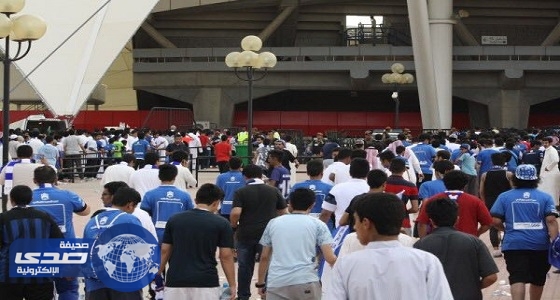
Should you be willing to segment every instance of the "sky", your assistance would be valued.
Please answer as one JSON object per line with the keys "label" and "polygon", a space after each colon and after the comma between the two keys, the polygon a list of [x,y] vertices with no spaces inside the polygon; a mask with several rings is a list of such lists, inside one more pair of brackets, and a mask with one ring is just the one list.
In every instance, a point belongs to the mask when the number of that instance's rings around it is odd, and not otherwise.
{"label": "sky", "polygon": [[[369,15],[367,16],[350,16],[350,15],[346,17],[346,26],[349,27],[357,27],[360,22],[365,25],[371,25],[371,20]],[[374,16],[375,21],[376,19],[376,24],[382,24],[383,22],[383,16]]]}

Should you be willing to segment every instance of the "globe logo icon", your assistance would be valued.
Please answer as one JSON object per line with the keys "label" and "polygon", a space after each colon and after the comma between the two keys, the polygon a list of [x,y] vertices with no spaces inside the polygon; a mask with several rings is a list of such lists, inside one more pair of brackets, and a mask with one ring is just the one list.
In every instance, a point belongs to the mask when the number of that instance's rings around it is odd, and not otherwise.
{"label": "globe logo icon", "polygon": [[141,238],[132,234],[120,234],[104,244],[98,244],[94,247],[97,249],[97,256],[102,262],[104,270],[106,271],[110,278],[121,283],[133,283],[142,280],[148,273],[153,274],[157,273],[159,265],[152,260],[157,244],[151,244],[147,243]]}

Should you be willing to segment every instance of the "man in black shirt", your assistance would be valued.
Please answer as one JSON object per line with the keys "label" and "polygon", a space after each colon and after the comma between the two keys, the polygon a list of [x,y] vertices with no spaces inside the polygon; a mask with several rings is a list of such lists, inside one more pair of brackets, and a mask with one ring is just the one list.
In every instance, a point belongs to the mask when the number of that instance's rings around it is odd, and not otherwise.
{"label": "man in black shirt", "polygon": [[[199,189],[195,198],[196,205],[195,209],[175,214],[167,221],[162,242],[160,273],[164,270],[169,261],[169,267],[166,276],[165,299],[218,299],[220,295],[220,286],[215,255],[217,247],[219,251],[219,258],[231,290],[235,291],[236,286],[235,279],[235,271],[233,255],[233,232],[228,222],[217,214],[220,202],[224,195],[222,190],[214,184],[204,184]],[[235,293],[232,292],[231,300],[235,299]]]}
{"label": "man in black shirt", "polygon": [[28,186],[19,185],[12,188],[10,192],[10,198],[13,208],[6,212],[0,214],[0,295],[2,295],[2,299],[13,300],[17,299],[40,300],[52,300],[54,291],[53,284],[53,278],[17,278],[9,277],[10,254],[9,251],[10,246],[16,239],[27,238],[45,239],[46,238],[63,238],[63,235],[59,227],[50,216],[46,213],[29,206],[32,199],[32,191]]}
{"label": "man in black shirt", "polygon": [[237,257],[239,266],[238,273],[238,290],[237,292],[239,300],[247,300],[251,297],[250,286],[254,269],[256,255],[261,253],[262,247],[259,243],[268,222],[275,217],[286,213],[286,203],[280,192],[277,188],[264,184],[262,177],[262,169],[255,165],[248,165],[243,169],[243,174],[247,181],[247,186],[239,189],[235,192],[233,200],[233,206],[230,216],[231,226],[237,229],[236,233],[237,245]]}
{"label": "man in black shirt", "polygon": [[172,154],[176,151],[183,151],[187,153],[189,153],[189,149],[188,145],[183,142],[183,137],[179,134],[175,134],[174,137],[174,142],[169,144],[166,148],[166,155],[171,157]]}

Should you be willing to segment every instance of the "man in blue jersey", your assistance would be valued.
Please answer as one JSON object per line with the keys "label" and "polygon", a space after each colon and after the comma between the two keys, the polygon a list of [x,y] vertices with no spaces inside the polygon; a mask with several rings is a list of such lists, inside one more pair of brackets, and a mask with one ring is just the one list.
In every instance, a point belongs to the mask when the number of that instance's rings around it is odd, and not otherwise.
{"label": "man in blue jersey", "polygon": [[179,189],[175,186],[173,184],[178,173],[177,167],[169,164],[164,164],[159,167],[159,178],[161,182],[160,186],[147,192],[142,199],[140,208],[149,213],[155,226],[158,238],[158,241],[162,241],[165,226],[170,217],[174,214],[195,208],[190,195],[186,192]]}
{"label": "man in blue jersey", "polygon": [[150,145],[148,141],[146,141],[144,132],[138,132],[138,140],[135,141],[131,146],[132,152],[136,158],[138,163],[139,168],[142,168],[144,165],[144,159],[145,155],[148,151],[150,149]]}
{"label": "man in blue jersey", "polygon": [[493,148],[493,141],[488,139],[484,139],[479,142],[483,148],[476,156],[478,173],[479,178],[483,174],[492,169],[493,165],[491,157],[493,153],[499,153],[499,151]]}
{"label": "man in blue jersey", "polygon": [[[323,161],[320,159],[315,159],[307,162],[307,174],[309,177],[309,179],[305,181],[297,183],[292,187],[292,192],[298,189],[303,188],[307,188],[313,191],[315,194],[316,201],[309,214],[314,217],[318,218],[321,212],[322,208],[322,204],[324,200],[329,193],[333,186],[329,184],[322,182],[321,179],[323,175]],[[334,229],[334,223],[332,217],[327,224],[330,230]]]}
{"label": "man in blue jersey", "polygon": [[[57,175],[55,169],[50,166],[42,166],[34,169],[34,181],[39,187],[33,191],[33,199],[30,205],[50,215],[59,227],[65,238],[76,238],[73,223],[73,213],[82,216],[87,216],[90,212],[90,207],[86,204],[82,198],[73,192],[59,189],[53,186],[57,181]],[[58,299],[63,300],[77,300],[79,296],[78,291],[79,285],[77,279],[69,280],[65,278],[57,278],[55,281]]]}
{"label": "man in blue jersey", "polygon": [[290,177],[290,171],[283,166],[282,163],[283,152],[280,150],[272,150],[269,152],[268,161],[270,168],[271,166],[271,171],[268,182],[269,185],[278,188],[284,198],[287,198],[289,193]]}
{"label": "man in blue jersey", "polygon": [[424,176],[424,181],[428,181],[432,180],[433,172],[431,168],[433,160],[436,155],[436,149],[431,146],[430,142],[431,138],[429,134],[424,133],[419,136],[419,144],[411,148],[414,153],[418,159],[420,164],[421,169]]}
{"label": "man in blue jersey", "polygon": [[2,299],[20,299],[49,300],[53,298],[53,279],[45,277],[39,278],[15,278],[9,276],[10,254],[10,246],[16,239],[23,238],[35,238],[39,239],[52,238],[64,238],[58,226],[48,214],[28,206],[32,199],[32,192],[29,187],[22,185],[16,185],[10,191],[10,200],[13,208],[6,212],[0,214],[0,293]]}
{"label": "man in blue jersey", "polygon": [[[122,224],[132,224],[142,226],[138,218],[131,214],[141,200],[140,194],[133,189],[126,187],[122,187],[113,195],[112,206],[89,220],[84,229],[84,238],[89,239],[95,239],[107,229],[115,225]],[[142,290],[127,292],[116,291],[105,286],[103,282],[93,276],[85,278],[86,299],[92,299],[139,300],[143,300]],[[91,271],[87,274],[94,274]]]}
{"label": "man in blue jersey", "polygon": [[224,197],[221,204],[220,214],[225,218],[229,220],[230,213],[232,208],[233,199],[235,191],[242,187],[246,185],[245,179],[241,172],[242,162],[239,157],[232,157],[229,161],[230,170],[228,172],[220,174],[216,179],[216,185],[221,188],[224,192]]}

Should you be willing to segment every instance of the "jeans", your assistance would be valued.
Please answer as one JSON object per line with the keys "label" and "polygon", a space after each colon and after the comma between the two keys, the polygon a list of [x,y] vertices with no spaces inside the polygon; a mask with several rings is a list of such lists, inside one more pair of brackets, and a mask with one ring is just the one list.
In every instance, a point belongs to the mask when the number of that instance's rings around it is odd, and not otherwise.
{"label": "jeans", "polygon": [[78,280],[75,278],[68,280],[65,278],[55,278],[56,291],[58,295],[58,300],[79,300],[79,295],[78,291],[79,285]]}
{"label": "jeans", "polygon": [[253,275],[255,263],[255,259],[256,255],[261,253],[263,247],[259,244],[259,240],[252,240],[248,241],[237,241],[237,248],[238,270],[238,290],[237,294],[239,300],[248,300],[251,296],[251,283]]}

